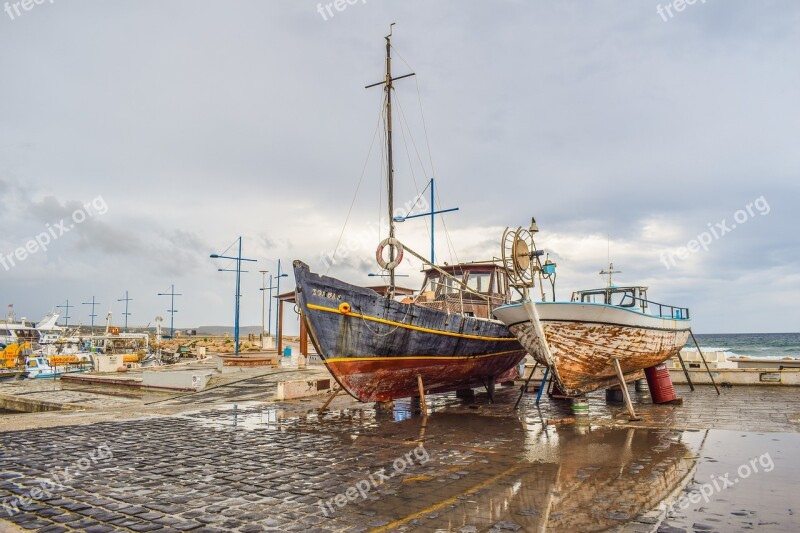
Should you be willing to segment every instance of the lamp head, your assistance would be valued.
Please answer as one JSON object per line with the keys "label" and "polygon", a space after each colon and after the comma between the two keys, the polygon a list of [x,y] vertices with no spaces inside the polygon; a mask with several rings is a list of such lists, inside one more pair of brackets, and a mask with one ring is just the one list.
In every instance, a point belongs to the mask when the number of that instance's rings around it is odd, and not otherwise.
{"label": "lamp head", "polygon": [[210,258],[219,258],[219,255],[215,253],[210,255]]}

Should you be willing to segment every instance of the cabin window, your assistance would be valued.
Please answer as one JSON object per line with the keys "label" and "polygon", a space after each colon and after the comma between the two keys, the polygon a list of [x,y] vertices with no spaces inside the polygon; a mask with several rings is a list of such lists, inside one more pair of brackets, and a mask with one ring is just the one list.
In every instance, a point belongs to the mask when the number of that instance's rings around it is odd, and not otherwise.
{"label": "cabin window", "polygon": [[490,284],[491,280],[491,273],[487,272],[473,272],[468,275],[467,284],[468,288],[474,291],[485,294],[491,292],[491,288]]}
{"label": "cabin window", "polygon": [[28,367],[32,368],[36,368],[38,366],[36,361],[28,361]]}
{"label": "cabin window", "polygon": [[605,296],[605,291],[600,291],[602,292],[583,293],[581,297],[581,302],[586,303],[591,303],[604,304],[606,303]]}
{"label": "cabin window", "polygon": [[621,291],[612,293],[611,298],[610,304],[623,307],[634,307],[636,303],[633,292],[631,291]]}

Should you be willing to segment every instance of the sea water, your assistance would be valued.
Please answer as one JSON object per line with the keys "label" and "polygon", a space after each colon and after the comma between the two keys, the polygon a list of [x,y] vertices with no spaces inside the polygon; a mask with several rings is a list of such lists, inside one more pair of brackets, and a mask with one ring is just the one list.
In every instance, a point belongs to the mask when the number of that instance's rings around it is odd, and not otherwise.
{"label": "sea water", "polygon": [[[697,339],[703,351],[720,351],[727,352],[728,357],[749,357],[771,359],[793,358],[800,359],[800,333],[755,333],[751,334],[696,334]],[[690,337],[685,349],[696,349]]]}

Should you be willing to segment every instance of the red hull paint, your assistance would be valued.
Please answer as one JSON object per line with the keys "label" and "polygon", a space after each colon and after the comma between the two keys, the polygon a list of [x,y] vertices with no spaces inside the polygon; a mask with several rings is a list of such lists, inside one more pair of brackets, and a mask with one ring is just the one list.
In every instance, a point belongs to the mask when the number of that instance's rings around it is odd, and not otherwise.
{"label": "red hull paint", "polygon": [[343,386],[361,401],[387,401],[395,398],[419,396],[417,376],[421,374],[426,393],[446,392],[454,390],[453,383],[460,383],[463,389],[485,385],[485,376],[500,373],[496,382],[508,381],[517,377],[516,367],[508,368],[516,363],[522,357],[518,351],[494,356],[459,359],[457,363],[451,358],[386,358],[371,360],[357,360],[335,359],[325,361],[329,370]]}

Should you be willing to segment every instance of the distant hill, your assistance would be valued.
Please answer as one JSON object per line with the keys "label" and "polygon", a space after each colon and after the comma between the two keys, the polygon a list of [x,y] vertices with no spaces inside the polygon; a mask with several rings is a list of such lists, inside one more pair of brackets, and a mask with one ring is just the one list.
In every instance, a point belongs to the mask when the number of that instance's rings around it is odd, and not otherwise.
{"label": "distant hill", "polygon": [[[235,329],[231,326],[199,326],[195,328],[190,329],[196,329],[198,335],[203,335],[220,336],[226,333],[233,335]],[[261,330],[261,326],[240,326],[240,335],[244,335],[253,334],[258,335]]]}

